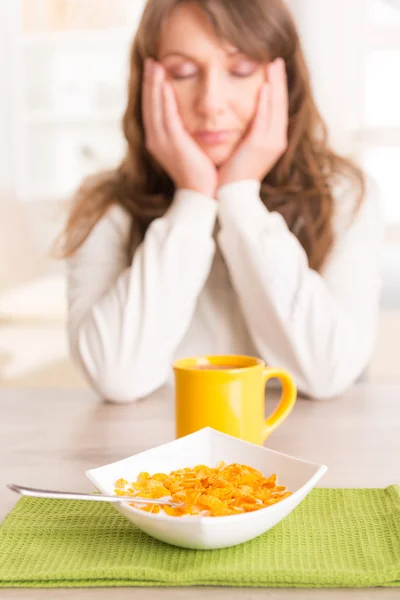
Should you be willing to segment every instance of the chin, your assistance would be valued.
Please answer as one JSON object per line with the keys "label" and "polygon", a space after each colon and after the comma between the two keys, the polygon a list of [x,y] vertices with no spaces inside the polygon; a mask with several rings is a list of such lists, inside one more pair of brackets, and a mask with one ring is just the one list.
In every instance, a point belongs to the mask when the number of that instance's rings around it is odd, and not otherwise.
{"label": "chin", "polygon": [[229,158],[233,152],[233,148],[226,148],[220,147],[222,148],[214,147],[216,148],[211,148],[203,149],[209,158],[217,168],[223,165]]}

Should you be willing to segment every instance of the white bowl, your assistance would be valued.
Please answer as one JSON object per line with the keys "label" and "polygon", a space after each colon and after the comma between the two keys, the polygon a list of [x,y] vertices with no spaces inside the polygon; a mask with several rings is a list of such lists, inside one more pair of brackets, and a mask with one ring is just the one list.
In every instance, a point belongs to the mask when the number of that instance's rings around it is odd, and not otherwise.
{"label": "white bowl", "polygon": [[266,477],[276,472],[279,484],[287,486],[292,495],[275,504],[256,511],[232,516],[218,517],[187,516],[183,517],[172,517],[164,513],[152,514],[130,506],[125,503],[113,504],[118,511],[148,535],[172,545],[194,549],[213,549],[229,547],[246,542],[268,531],[284,518],[301,502],[327,470],[326,466],[312,463],[237,439],[209,428],[205,428],[195,433],[120,461],[87,471],[86,474],[99,491],[105,494],[114,494],[116,480],[121,477],[134,482],[140,472],[146,471],[152,474],[159,472],[169,473],[174,470],[204,464],[213,467],[220,461],[245,464],[257,469]]}

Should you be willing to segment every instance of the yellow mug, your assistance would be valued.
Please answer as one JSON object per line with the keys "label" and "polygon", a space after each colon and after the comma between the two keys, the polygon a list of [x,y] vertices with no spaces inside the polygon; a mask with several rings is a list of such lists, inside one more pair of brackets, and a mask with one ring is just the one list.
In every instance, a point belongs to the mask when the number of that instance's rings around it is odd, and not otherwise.
{"label": "yellow mug", "polygon": [[[235,355],[185,358],[174,362],[175,386],[176,432],[178,438],[192,433],[205,427],[211,427],[222,432],[256,444],[263,444],[268,435],[277,428],[290,413],[296,401],[297,393],[295,384],[289,373],[280,368],[266,367],[262,360],[254,357]],[[272,414],[266,419],[264,410],[265,390],[266,382],[272,378],[278,378],[282,385],[282,394],[279,404]]]}

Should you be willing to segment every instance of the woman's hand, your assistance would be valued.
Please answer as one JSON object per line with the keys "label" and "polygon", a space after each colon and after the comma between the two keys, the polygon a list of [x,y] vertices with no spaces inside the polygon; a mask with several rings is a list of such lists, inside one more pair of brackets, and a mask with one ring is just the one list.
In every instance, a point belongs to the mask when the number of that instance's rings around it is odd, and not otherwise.
{"label": "woman's hand", "polygon": [[218,187],[236,181],[247,179],[256,179],[261,181],[285,152],[287,148],[288,111],[288,91],[285,64],[283,59],[279,58],[267,67],[268,82],[264,83],[260,91],[257,110],[249,131],[229,160],[219,169],[219,176]]}
{"label": "woman's hand", "polygon": [[172,179],[177,189],[184,188],[199,192],[211,197],[215,196],[218,175],[215,167],[211,161],[186,131],[180,117],[173,89],[170,83],[166,81],[164,68],[154,60],[146,60],[142,102],[143,117],[146,137],[146,148],[159,163]]}

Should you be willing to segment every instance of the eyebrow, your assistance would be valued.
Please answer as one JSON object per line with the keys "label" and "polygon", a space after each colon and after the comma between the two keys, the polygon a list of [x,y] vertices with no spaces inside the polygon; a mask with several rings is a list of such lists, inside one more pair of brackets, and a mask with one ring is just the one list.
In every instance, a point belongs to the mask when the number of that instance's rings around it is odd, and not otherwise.
{"label": "eyebrow", "polygon": [[[161,56],[160,55],[160,60],[163,60],[169,57],[174,56],[182,57],[187,59],[191,61],[195,61],[199,60],[195,56],[188,54],[184,52],[176,51],[171,51]],[[233,50],[229,50],[225,53],[230,57],[240,54],[244,54],[243,52],[238,49],[231,49]]]}

